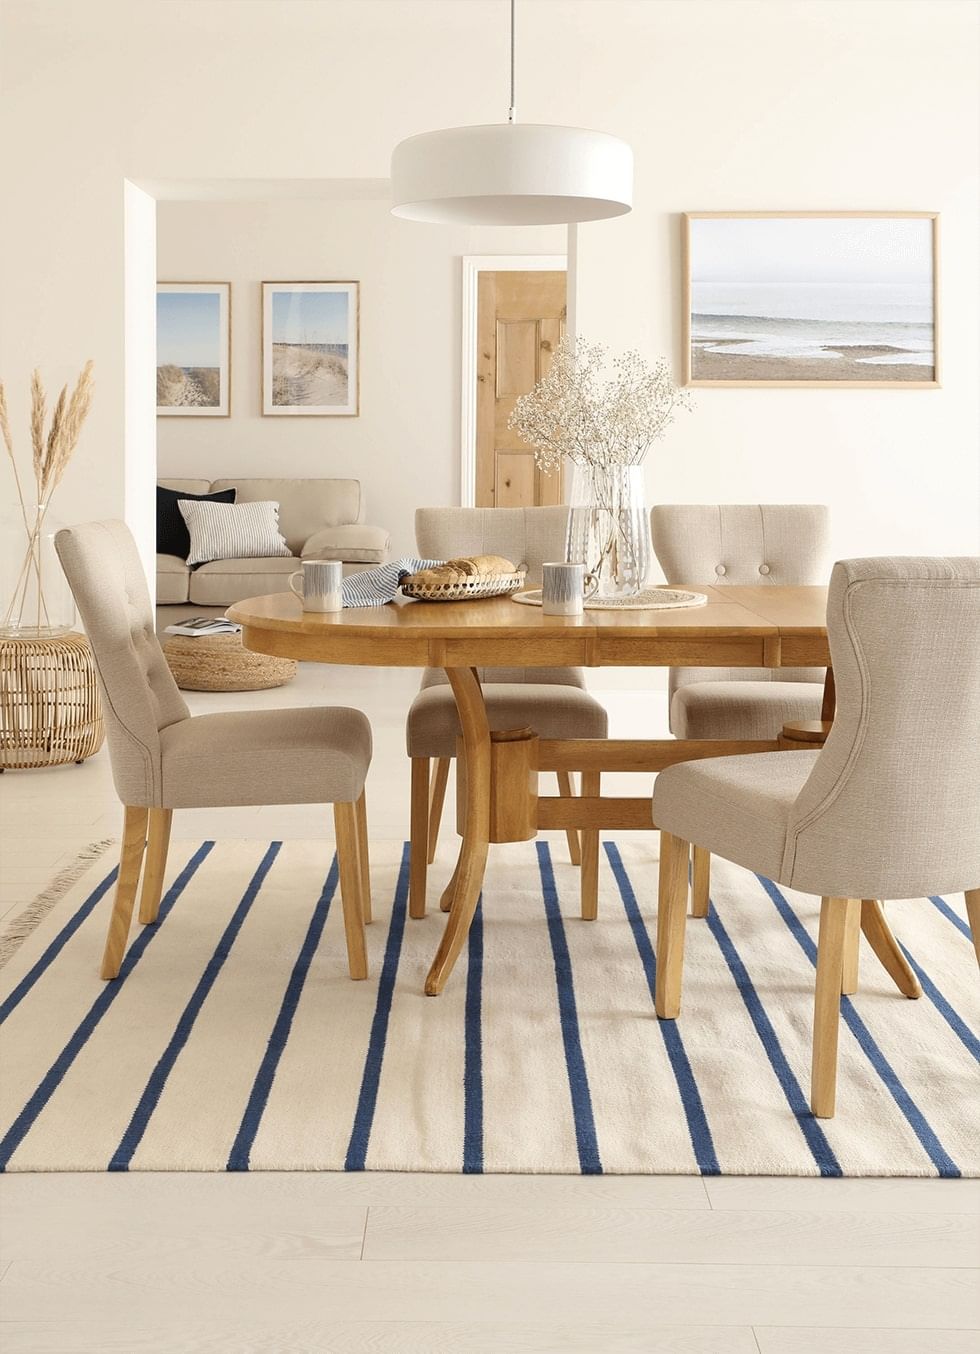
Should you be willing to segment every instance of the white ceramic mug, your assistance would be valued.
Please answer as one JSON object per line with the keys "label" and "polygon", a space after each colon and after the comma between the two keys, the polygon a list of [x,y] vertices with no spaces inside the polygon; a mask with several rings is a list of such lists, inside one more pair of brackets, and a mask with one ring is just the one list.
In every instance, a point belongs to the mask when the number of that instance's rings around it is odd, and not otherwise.
{"label": "white ceramic mug", "polygon": [[599,580],[591,573],[587,572],[584,563],[568,562],[550,562],[542,565],[542,608],[545,614],[559,616],[577,616],[583,613],[584,598],[593,596],[597,589]]}
{"label": "white ceramic mug", "polygon": [[[342,591],[342,562],[335,560],[304,560],[301,569],[289,577],[289,587],[301,600],[304,611],[320,613],[340,612],[343,608]],[[300,586],[295,582],[301,580]]]}

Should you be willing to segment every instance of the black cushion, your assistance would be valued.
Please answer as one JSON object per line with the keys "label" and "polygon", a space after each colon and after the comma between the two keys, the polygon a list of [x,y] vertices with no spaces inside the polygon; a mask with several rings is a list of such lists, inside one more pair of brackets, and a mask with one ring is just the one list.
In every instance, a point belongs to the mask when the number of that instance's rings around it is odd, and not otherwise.
{"label": "black cushion", "polygon": [[157,553],[177,556],[186,560],[190,550],[190,540],[187,526],[178,506],[178,500],[211,501],[221,503],[235,503],[237,489],[231,488],[210,494],[198,494],[168,489],[157,485]]}

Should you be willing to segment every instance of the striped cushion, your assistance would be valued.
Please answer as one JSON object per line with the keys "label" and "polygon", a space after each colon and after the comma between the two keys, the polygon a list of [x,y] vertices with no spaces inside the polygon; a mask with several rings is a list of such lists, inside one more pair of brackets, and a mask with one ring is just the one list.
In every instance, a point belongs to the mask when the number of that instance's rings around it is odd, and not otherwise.
{"label": "striped cushion", "polygon": [[187,560],[188,566],[195,567],[214,560],[291,556],[291,552],[280,532],[278,523],[279,503],[270,501],[262,501],[227,504],[181,499],[177,504],[187,525],[190,538],[190,549]]}

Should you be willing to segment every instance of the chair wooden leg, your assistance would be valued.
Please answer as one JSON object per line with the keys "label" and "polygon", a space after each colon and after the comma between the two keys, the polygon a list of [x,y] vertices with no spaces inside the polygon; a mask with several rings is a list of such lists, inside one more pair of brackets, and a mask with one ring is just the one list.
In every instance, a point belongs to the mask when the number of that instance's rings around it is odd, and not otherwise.
{"label": "chair wooden leg", "polygon": [[426,913],[427,863],[429,824],[429,787],[430,763],[428,757],[411,758],[410,860],[409,903],[409,915],[413,918],[423,918]]}
{"label": "chair wooden leg", "polygon": [[661,1019],[675,1019],[680,1011],[684,943],[688,900],[688,868],[690,849],[688,842],[665,831],[660,832],[659,890],[655,996],[656,1015]]}
{"label": "chair wooden leg", "polygon": [[455,896],[456,885],[458,881],[460,872],[460,857],[458,857],[451,877],[440,897],[440,910],[444,913],[448,913],[451,909]]}
{"label": "chair wooden leg", "polygon": [[885,919],[882,904],[877,900],[866,900],[861,901],[861,929],[873,952],[904,995],[912,1000],[922,996],[921,988],[916,977],[899,946]]}
{"label": "chair wooden leg", "polygon": [[360,888],[360,863],[356,804],[350,803],[334,803],[334,817],[341,893],[350,977],[354,979],[365,979],[368,975],[366,950]]}
{"label": "chair wooden leg", "polygon": [[708,915],[710,903],[710,850],[693,844],[692,848],[691,881],[692,916],[696,918],[704,918]]}
{"label": "chair wooden leg", "polygon": [[842,995],[851,995],[857,992],[859,984],[859,973],[861,922],[861,899],[847,899],[841,989]]}
{"label": "chair wooden leg", "polygon": [[967,912],[978,962],[980,965],[980,889],[965,891],[965,897]]}
{"label": "chair wooden leg", "polygon": [[[595,920],[598,915],[598,887],[600,840],[598,829],[583,829],[581,833],[581,917],[586,920]],[[588,771],[582,773],[581,783],[583,797],[596,797],[600,795],[601,777],[599,772]]]}
{"label": "chair wooden leg", "polygon": [[114,903],[101,965],[101,977],[106,980],[117,978],[121,965],[129,932],[133,908],[143,860],[149,812],[147,808],[125,806],[123,835]]}
{"label": "chair wooden leg", "polygon": [[433,779],[428,811],[428,834],[427,861],[430,865],[434,861],[437,848],[438,837],[452,758],[436,758],[435,763],[435,774]]}
{"label": "chair wooden leg", "polygon": [[163,881],[167,861],[173,810],[165,808],[151,808],[149,812],[147,844],[139,909],[139,921],[144,924],[151,924],[157,921]]}
{"label": "chair wooden leg", "polygon": [[810,1105],[814,1115],[823,1118],[833,1117],[835,1110],[840,1004],[845,944],[848,926],[848,899],[824,897],[821,904],[816,975]]}
{"label": "chair wooden leg", "polygon": [[365,924],[369,924],[373,921],[370,869],[370,861],[366,801],[366,790],[363,790],[356,804],[356,814],[358,842],[359,871],[361,888],[360,892],[362,916]]}
{"label": "chair wooden leg", "polygon": [[[582,863],[582,858],[579,834],[575,828],[567,828],[566,835],[571,864],[579,867]],[[556,774],[560,797],[571,797],[575,794],[570,772],[558,770]]]}

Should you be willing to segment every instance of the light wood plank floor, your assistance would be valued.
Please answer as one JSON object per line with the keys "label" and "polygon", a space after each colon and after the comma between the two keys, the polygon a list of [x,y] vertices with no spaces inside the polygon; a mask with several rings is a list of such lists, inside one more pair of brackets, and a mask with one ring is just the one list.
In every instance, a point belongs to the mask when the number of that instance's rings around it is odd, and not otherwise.
{"label": "light wood plank floor", "polygon": [[[7,1354],[249,1353],[370,1354],[887,1354],[975,1354],[980,1338],[977,1262],[980,1252],[980,1182],[654,1177],[468,1177],[408,1175],[133,1175],[6,1176],[0,1182],[0,1348]],[[120,816],[104,751],[83,766],[0,777],[0,917],[18,910],[88,843],[119,835]],[[403,750],[403,716],[417,680],[413,674],[304,667],[290,687],[251,695],[190,696],[196,712],[330,702],[360,705],[373,721],[376,749],[370,787],[372,831],[380,839],[407,835],[408,769]],[[185,812],[175,816],[175,837],[311,837],[329,829],[322,809],[302,808]],[[665,696],[617,688],[600,673],[595,686],[611,711],[612,733],[664,734]],[[622,792],[650,789],[647,777],[622,778]]]}

